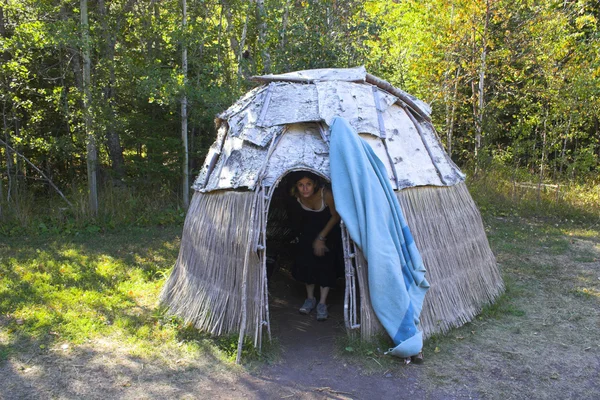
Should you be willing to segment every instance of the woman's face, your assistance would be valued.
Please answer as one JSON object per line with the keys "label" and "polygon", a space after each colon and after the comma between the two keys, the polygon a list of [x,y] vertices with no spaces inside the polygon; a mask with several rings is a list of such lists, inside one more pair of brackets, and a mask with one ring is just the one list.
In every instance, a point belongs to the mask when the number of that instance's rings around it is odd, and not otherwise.
{"label": "woman's face", "polygon": [[311,179],[307,177],[305,177],[296,182],[296,186],[299,196],[305,198],[309,197],[313,195],[315,191],[315,182]]}

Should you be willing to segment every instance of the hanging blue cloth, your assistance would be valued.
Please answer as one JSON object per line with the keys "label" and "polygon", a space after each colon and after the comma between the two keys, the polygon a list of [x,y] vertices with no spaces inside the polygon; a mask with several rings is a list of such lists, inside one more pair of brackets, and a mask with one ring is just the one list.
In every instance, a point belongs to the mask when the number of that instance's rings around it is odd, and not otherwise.
{"label": "hanging blue cloth", "polygon": [[407,357],[416,355],[422,350],[423,342],[422,332],[418,327],[424,297],[429,285],[425,278],[425,269],[419,252],[404,218],[399,202],[390,184],[386,168],[370,147],[342,117],[335,117],[331,125],[330,152],[330,165],[332,189],[336,208],[346,226],[350,236],[363,252],[368,264],[368,281],[372,306],[379,320],[393,340],[395,345],[388,353],[400,357]]}

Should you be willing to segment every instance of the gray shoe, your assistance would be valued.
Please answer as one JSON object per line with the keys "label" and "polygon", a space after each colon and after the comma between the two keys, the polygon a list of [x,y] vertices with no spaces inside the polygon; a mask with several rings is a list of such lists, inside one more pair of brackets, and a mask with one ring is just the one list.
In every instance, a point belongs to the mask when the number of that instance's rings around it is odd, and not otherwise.
{"label": "gray shoe", "polygon": [[307,298],[304,303],[299,310],[300,313],[303,314],[308,314],[315,308],[316,304],[316,298],[310,299]]}
{"label": "gray shoe", "polygon": [[328,318],[327,305],[319,303],[317,306],[317,321],[323,321],[327,319]]}

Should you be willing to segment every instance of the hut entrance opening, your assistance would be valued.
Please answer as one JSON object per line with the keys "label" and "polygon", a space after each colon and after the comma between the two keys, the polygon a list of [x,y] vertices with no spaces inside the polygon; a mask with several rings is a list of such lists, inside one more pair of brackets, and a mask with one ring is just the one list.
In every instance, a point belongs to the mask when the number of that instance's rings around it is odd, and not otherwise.
{"label": "hut entrance opening", "polygon": [[[268,281],[270,318],[274,328],[278,332],[278,336],[292,337],[294,341],[303,339],[296,337],[298,333],[307,331],[316,319],[316,310],[312,311],[308,316],[299,314],[299,309],[307,297],[307,290],[304,283],[294,279],[293,272],[295,263],[299,252],[304,250],[298,235],[298,223],[308,221],[298,221],[298,210],[300,206],[296,198],[291,192],[298,174],[294,173],[287,173],[273,190],[270,203],[266,231],[266,265]],[[335,283],[331,288],[327,297],[328,311],[328,321],[317,329],[331,332],[335,329],[344,329],[344,300],[345,296],[344,271],[344,264],[341,233],[338,227],[328,235],[327,243],[338,247],[333,252],[333,257],[328,257],[336,274]],[[320,294],[319,285],[315,285],[314,294],[318,302]],[[323,178],[322,182],[330,188],[329,183]],[[307,341],[314,335],[307,335]]]}

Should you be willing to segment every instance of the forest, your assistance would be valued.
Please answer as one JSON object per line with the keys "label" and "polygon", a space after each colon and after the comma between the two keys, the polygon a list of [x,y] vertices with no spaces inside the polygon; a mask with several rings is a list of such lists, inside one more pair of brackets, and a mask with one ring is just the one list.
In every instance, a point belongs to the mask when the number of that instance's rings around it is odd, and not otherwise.
{"label": "forest", "polygon": [[88,224],[91,230],[102,224],[114,225],[159,218],[158,223],[181,219],[189,197],[188,189],[215,135],[214,117],[255,85],[249,77],[315,68],[366,66],[367,71],[431,104],[435,126],[445,148],[456,163],[472,177],[496,171],[514,184],[543,188],[575,185],[600,196],[598,176],[600,149],[600,4],[595,0],[398,0],[392,1],[338,0],[80,0],[1,0],[0,5],[0,95],[2,119],[0,147],[0,234],[15,233],[32,226],[42,231],[56,225]]}

